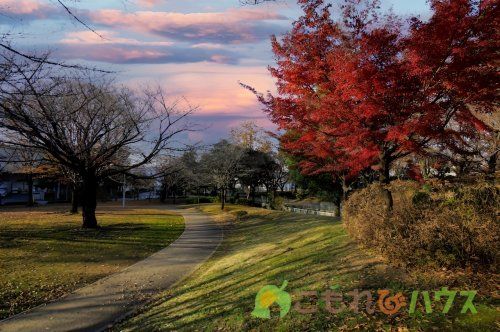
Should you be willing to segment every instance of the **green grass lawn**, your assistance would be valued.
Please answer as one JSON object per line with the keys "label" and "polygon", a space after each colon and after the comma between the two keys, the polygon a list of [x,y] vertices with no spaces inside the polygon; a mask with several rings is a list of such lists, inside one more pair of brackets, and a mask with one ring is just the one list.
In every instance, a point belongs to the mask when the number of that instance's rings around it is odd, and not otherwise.
{"label": "green grass lawn", "polygon": [[[390,317],[377,311],[374,315],[349,312],[344,312],[334,315],[321,308],[325,304],[320,302],[320,310],[313,314],[300,314],[293,309],[283,318],[278,318],[275,304],[270,320],[254,318],[250,314],[254,307],[255,296],[261,287],[268,284],[280,286],[284,280],[288,281],[287,291],[292,295],[293,304],[297,301],[297,292],[303,290],[325,291],[332,287],[345,292],[356,288],[363,290],[391,289],[409,294],[413,289],[436,290],[437,285],[414,284],[406,274],[395,268],[391,268],[380,258],[355,245],[345,232],[340,221],[330,218],[269,211],[245,207],[229,206],[225,214],[217,216],[220,223],[228,222],[227,216],[239,210],[248,210],[249,216],[233,224],[226,223],[225,239],[215,254],[191,276],[160,296],[136,316],[116,327],[115,331],[150,331],[175,330],[198,331],[350,331],[354,330],[371,331],[427,331],[431,330],[450,331],[496,331],[498,313],[488,298],[475,299],[479,313],[475,315],[459,313],[460,307],[451,310],[448,315],[436,314],[408,316],[407,307]],[[218,205],[205,205],[200,208],[207,212],[218,213]]]}
{"label": "green grass lawn", "polygon": [[160,207],[148,206],[129,207],[125,209],[116,206],[104,205],[98,208],[97,216],[101,229],[97,230],[85,230],[80,228],[82,216],[67,214],[68,206],[49,206],[30,209],[24,207],[0,208],[0,318],[6,317],[59,297],[71,291],[122,269],[144,258],[168,245],[180,236],[184,229],[183,218],[164,210]]}

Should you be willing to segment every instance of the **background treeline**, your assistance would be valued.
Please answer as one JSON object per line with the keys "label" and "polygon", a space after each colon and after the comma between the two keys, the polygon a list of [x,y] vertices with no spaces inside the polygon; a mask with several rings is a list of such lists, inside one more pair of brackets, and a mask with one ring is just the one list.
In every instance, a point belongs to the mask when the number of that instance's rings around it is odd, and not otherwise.
{"label": "background treeline", "polygon": [[222,210],[226,202],[263,206],[275,208],[281,201],[277,193],[283,193],[289,178],[288,168],[285,162],[285,156],[278,152],[274,145],[273,138],[261,128],[252,122],[244,122],[240,127],[232,129],[229,141],[224,139],[209,147],[197,150],[192,149],[179,156],[166,158],[159,167],[160,179],[160,198],[163,202],[167,201],[175,203],[176,197],[183,196],[189,196],[185,202],[189,203],[220,202]]}

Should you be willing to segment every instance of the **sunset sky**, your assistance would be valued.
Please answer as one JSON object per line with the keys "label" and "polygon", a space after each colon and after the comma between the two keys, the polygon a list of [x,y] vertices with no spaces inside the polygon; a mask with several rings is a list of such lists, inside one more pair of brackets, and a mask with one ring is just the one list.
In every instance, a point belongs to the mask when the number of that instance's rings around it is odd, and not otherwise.
{"label": "sunset sky", "polygon": [[[267,71],[267,66],[273,64],[273,58],[270,48],[269,35],[284,33],[300,13],[294,0],[283,0],[275,4],[265,4],[257,6],[241,6],[238,0],[100,0],[64,1],[78,17],[99,33],[102,38],[70,18],[56,0],[0,0],[0,20],[2,33],[11,33],[15,45],[28,49],[49,50],[53,56],[69,62],[90,63],[98,67],[115,71],[119,82],[133,87],[161,84],[172,100],[184,97],[193,105],[200,106],[194,121],[210,127],[203,132],[191,134],[191,140],[203,140],[209,144],[228,134],[228,128],[236,126],[243,120],[252,119],[269,130],[273,128],[262,112],[253,95],[239,86],[238,81],[245,82],[263,92],[273,88],[273,82]],[[403,15],[418,14],[425,16],[428,10],[425,0],[382,0],[383,6]]]}

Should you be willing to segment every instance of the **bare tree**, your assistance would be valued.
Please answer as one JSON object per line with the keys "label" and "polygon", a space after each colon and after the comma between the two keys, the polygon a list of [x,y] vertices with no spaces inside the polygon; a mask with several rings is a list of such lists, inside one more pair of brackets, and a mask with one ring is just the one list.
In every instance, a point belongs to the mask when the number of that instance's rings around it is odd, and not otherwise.
{"label": "bare tree", "polygon": [[161,89],[147,91],[140,98],[130,90],[115,87],[107,80],[92,81],[77,75],[62,77],[43,64],[12,61],[12,65],[16,74],[14,78],[0,83],[0,127],[3,131],[2,140],[7,145],[20,146],[41,151],[59,165],[77,175],[81,183],[83,228],[97,228],[95,213],[97,203],[96,194],[99,182],[103,179],[118,174],[128,173],[144,165],[155,162],[157,158],[175,149],[175,138],[181,133],[193,129],[187,118],[195,109],[180,110],[175,106],[168,103]]}
{"label": "bare tree", "polygon": [[177,193],[184,194],[197,188],[200,181],[200,174],[198,174],[199,166],[197,160],[197,154],[195,149],[191,148],[179,156],[170,156],[164,159],[159,167],[160,180],[161,184],[160,199],[163,203],[168,196],[172,196],[174,205],[175,203]]}
{"label": "bare tree", "polygon": [[283,192],[286,184],[289,180],[290,176],[288,166],[287,166],[284,154],[280,150],[280,152],[273,154],[274,160],[274,167],[270,169],[270,186],[274,191],[274,195],[278,188]]}
{"label": "bare tree", "polygon": [[259,126],[253,121],[244,121],[237,127],[231,128],[230,133],[231,138],[231,142],[245,149],[250,149],[263,152],[264,153],[270,153],[273,149],[273,143],[272,138],[265,130],[265,129]]}
{"label": "bare tree", "polygon": [[215,186],[219,192],[221,201],[221,209],[224,209],[228,189],[234,184],[239,170],[239,164],[244,152],[240,147],[232,144],[225,140],[222,140],[215,144],[209,152],[202,156],[200,163],[203,170],[211,184]]}

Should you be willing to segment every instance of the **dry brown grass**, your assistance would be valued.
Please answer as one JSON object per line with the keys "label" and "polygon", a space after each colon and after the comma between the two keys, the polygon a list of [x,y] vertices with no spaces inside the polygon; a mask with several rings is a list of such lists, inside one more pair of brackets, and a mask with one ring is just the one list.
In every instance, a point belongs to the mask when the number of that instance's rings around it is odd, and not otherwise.
{"label": "dry brown grass", "polygon": [[394,208],[391,212],[379,207],[383,206],[382,192],[383,188],[380,184],[374,184],[353,194],[346,203],[343,212],[343,219],[347,229],[359,241],[367,246],[378,250],[393,261],[412,266],[423,265],[439,268],[456,268],[477,270],[498,271],[498,261],[500,229],[497,219],[499,199],[499,188],[486,182],[466,185],[448,184],[439,186],[435,184],[421,186],[417,183],[398,181],[390,185],[394,198]]}

